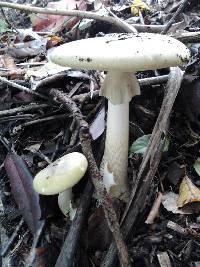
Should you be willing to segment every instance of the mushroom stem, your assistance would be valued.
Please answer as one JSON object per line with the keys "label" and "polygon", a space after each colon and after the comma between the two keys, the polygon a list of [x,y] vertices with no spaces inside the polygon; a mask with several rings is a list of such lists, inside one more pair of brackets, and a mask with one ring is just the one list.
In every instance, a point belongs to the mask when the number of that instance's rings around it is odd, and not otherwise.
{"label": "mushroom stem", "polygon": [[114,105],[109,101],[108,102],[107,125],[106,135],[105,148],[103,159],[102,161],[103,171],[103,180],[108,193],[113,197],[119,197],[123,199],[127,198],[128,194],[127,177],[128,151],[129,127],[129,103],[125,103]]}
{"label": "mushroom stem", "polygon": [[66,216],[70,215],[70,219],[73,219],[73,217],[75,213],[75,209],[72,208],[72,188],[70,188],[66,190],[60,193],[59,192],[58,199],[58,205],[63,214]]}
{"label": "mushroom stem", "polygon": [[109,71],[106,76],[101,89],[100,94],[108,98],[107,127],[106,134],[105,149],[103,159],[101,165],[101,172],[103,176],[103,180],[108,193],[111,197],[115,197],[127,201],[129,193],[128,190],[127,174],[128,156],[129,127],[129,103],[132,97],[140,93],[140,89],[139,84],[136,77],[133,73],[116,71]]}

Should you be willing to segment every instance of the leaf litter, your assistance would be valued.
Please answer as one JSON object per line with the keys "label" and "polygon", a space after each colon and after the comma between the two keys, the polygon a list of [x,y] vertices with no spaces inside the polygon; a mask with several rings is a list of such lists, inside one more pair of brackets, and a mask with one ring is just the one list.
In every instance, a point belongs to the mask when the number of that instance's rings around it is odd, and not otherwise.
{"label": "leaf litter", "polygon": [[[104,147],[104,133],[106,126],[106,116],[107,104],[97,95],[104,73],[58,67],[49,61],[49,54],[55,46],[72,41],[119,31],[116,26],[93,18],[87,19],[46,14],[27,15],[15,10],[4,9],[4,16],[0,18],[0,76],[14,83],[8,84],[5,80],[0,82],[1,93],[0,124],[0,138],[2,143],[5,137],[8,141],[7,146],[15,148],[16,153],[6,153],[5,144],[1,146],[0,164],[2,190],[0,192],[3,207],[2,226],[6,231],[8,239],[12,240],[9,245],[8,257],[3,260],[14,266],[22,266],[31,259],[31,266],[54,266],[62,248],[64,239],[73,223],[62,215],[57,204],[57,196],[47,197],[38,196],[33,190],[32,179],[37,172],[64,154],[81,150],[78,129],[70,113],[64,109],[63,105],[52,100],[49,94],[52,88],[61,90],[75,102],[89,125],[93,141],[93,152],[97,161],[101,159]],[[186,67],[182,85],[171,115],[167,132],[163,134],[162,143],[164,147],[161,160],[140,215],[135,224],[131,237],[127,242],[129,252],[135,266],[164,266],[165,258],[170,266],[197,266],[200,261],[198,231],[195,227],[199,226],[199,190],[200,186],[199,173],[200,130],[199,125],[199,57],[198,52],[199,38],[192,36],[200,31],[199,19],[195,12],[199,7],[198,0],[183,9],[168,33],[185,42],[194,55],[194,60]],[[102,16],[114,16],[132,24],[139,31],[153,31],[161,32],[180,5],[180,1],[103,1],[69,1],[63,0],[56,2],[34,2],[34,5],[61,9],[91,11]],[[165,84],[159,82],[141,87],[141,95],[134,97],[130,105],[130,134],[129,141],[131,154],[129,158],[128,177],[130,186],[134,186],[133,182],[147,148],[156,119],[159,113],[164,94]],[[77,266],[100,266],[112,238],[102,211],[94,194],[81,234],[80,243],[74,261]],[[150,225],[144,224],[150,213],[158,192],[163,192],[162,205],[157,207],[156,216]],[[77,207],[84,194],[88,175],[73,189],[74,197]],[[138,79],[160,76],[168,74],[168,70],[137,72]],[[116,203],[115,207],[119,216],[124,209],[123,205]],[[19,230],[15,231],[20,222],[20,214],[25,221]],[[185,33],[189,34],[188,40],[182,39]],[[190,231],[189,236],[179,229]],[[11,116],[9,112],[15,108],[17,109]],[[32,109],[30,104],[35,104],[37,108]],[[136,184],[136,193],[141,184]],[[187,249],[191,242],[192,250]],[[41,228],[41,220],[45,222]],[[29,91],[23,91],[24,86]],[[25,112],[23,106],[28,108]]]}

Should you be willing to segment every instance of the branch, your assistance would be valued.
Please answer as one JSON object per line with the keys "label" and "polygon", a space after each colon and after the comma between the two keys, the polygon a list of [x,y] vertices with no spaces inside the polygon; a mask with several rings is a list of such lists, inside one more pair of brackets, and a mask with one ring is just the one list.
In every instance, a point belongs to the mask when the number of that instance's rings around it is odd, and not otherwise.
{"label": "branch", "polygon": [[100,200],[102,204],[109,228],[113,235],[118,251],[119,255],[119,259],[123,267],[127,267],[131,265],[129,265],[129,257],[127,249],[122,237],[118,220],[116,213],[113,207],[112,200],[108,196],[105,187],[103,183],[102,177],[96,163],[92,150],[91,140],[92,140],[91,136],[90,136],[88,123],[85,121],[81,112],[73,100],[72,100],[65,94],[55,89],[51,89],[50,93],[54,98],[55,101],[62,103],[65,108],[70,111],[75,121],[79,128],[79,136],[82,148],[82,150],[88,161],[90,179],[91,179]]}
{"label": "branch", "polygon": [[175,21],[176,19],[180,14],[188,3],[190,1],[186,0],[183,0],[179,7],[172,17],[169,21],[166,26],[162,31],[161,34],[166,34],[171,27]]}
{"label": "branch", "polygon": [[83,18],[92,19],[103,21],[108,23],[113,24],[125,31],[130,33],[133,32],[137,32],[132,26],[125,22],[120,19],[112,17],[95,14],[94,12],[83,11],[77,10],[63,10],[47,8],[43,8],[35,7],[27,5],[24,5],[0,1],[0,6],[3,7],[12,8],[34,13],[47,14],[57,15],[64,16],[70,16]]}

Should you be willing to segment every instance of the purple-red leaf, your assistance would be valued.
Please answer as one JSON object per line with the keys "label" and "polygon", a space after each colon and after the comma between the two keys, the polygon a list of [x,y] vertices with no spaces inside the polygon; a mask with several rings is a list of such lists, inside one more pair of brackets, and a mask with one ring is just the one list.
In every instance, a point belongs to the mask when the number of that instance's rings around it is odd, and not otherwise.
{"label": "purple-red leaf", "polygon": [[20,211],[32,234],[35,234],[39,220],[41,215],[41,211],[39,203],[39,194],[34,191],[33,186],[33,178],[27,167],[25,163],[21,157],[14,153],[8,153],[5,160],[4,164],[7,175],[9,177],[10,181],[12,194],[18,206]]}

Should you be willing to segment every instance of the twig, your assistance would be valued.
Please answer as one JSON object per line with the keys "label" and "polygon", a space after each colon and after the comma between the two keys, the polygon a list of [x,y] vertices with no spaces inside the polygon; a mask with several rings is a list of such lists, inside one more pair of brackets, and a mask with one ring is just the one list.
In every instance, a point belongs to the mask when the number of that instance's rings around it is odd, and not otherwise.
{"label": "twig", "polygon": [[38,243],[40,239],[45,226],[45,220],[38,222],[41,224],[38,227],[37,231],[34,237],[30,252],[30,253],[25,265],[27,267],[31,267],[35,265],[33,264],[35,260],[36,254],[37,249],[36,251],[36,249],[38,245]]}
{"label": "twig", "polygon": [[161,34],[166,34],[175,21],[176,19],[183,10],[188,3],[188,0],[183,0],[179,7],[174,14],[167,24],[165,28],[162,30]]}
{"label": "twig", "polygon": [[167,226],[167,228],[171,230],[178,235],[182,237],[186,237],[194,239],[198,241],[199,243],[200,239],[200,236],[198,232],[194,229],[189,228],[185,228],[176,223],[172,221],[168,221]]}
{"label": "twig", "polygon": [[176,33],[172,35],[175,38],[184,43],[196,43],[200,42],[200,33],[199,31],[197,32],[190,32]]}
{"label": "twig", "polygon": [[[26,236],[28,236],[29,232],[29,230],[28,230],[22,235],[20,235],[20,238],[17,243],[13,249],[10,253],[9,255],[8,253],[8,259],[10,262],[12,258],[17,251],[17,249],[18,251],[24,241]],[[9,265],[7,266],[11,266],[13,265]]]}
{"label": "twig", "polygon": [[152,207],[150,212],[145,222],[147,224],[152,224],[157,216],[159,212],[160,204],[161,206],[162,197],[162,193],[160,192],[158,192],[158,195],[155,200]]}
{"label": "twig", "polygon": [[[56,115],[47,117],[40,119],[38,119],[26,122],[19,125],[13,128],[13,132],[16,134],[17,132],[22,130],[23,127],[26,127],[31,125],[40,124],[40,123],[49,121],[54,120],[62,120],[67,118],[69,116],[66,114],[59,114],[61,115]],[[0,113],[1,115],[1,110]],[[1,118],[0,120],[1,122]],[[9,117],[8,118],[9,120]]]}
{"label": "twig", "polygon": [[42,66],[46,64],[48,62],[46,61],[47,62],[44,61],[42,62],[29,62],[17,63],[16,66],[24,67],[37,66]]}
{"label": "twig", "polygon": [[30,88],[25,87],[21,85],[19,85],[15,83],[14,82],[9,80],[5,78],[0,76],[0,82],[6,83],[7,84],[12,87],[16,88],[29,94],[31,94],[46,100],[49,100],[49,98],[41,94],[29,89]]}
{"label": "twig", "polygon": [[0,6],[10,8],[17,9],[29,12],[35,13],[48,14],[66,16],[70,16],[84,18],[93,19],[103,21],[108,23],[113,24],[120,28],[126,32],[133,32],[133,29],[127,26],[125,22],[125,24],[120,21],[122,20],[119,20],[113,17],[99,15],[93,12],[84,11],[76,10],[62,10],[47,8],[43,8],[35,7],[27,5],[16,4],[14,3],[4,2],[0,1]]}
{"label": "twig", "polygon": [[170,258],[167,251],[163,252],[161,252],[157,253],[157,257],[159,262],[159,266],[162,267],[172,267],[171,263]]}
{"label": "twig", "polygon": [[[157,33],[161,33],[161,32],[166,26],[166,24],[162,25],[145,25],[132,23],[131,18],[130,18],[126,20],[126,22],[132,25],[138,32],[142,32]],[[179,28],[180,26],[183,22],[182,20],[181,22],[175,23],[170,27],[172,28]]]}
{"label": "twig", "polygon": [[0,77],[9,77],[13,75],[21,76],[27,73],[27,69],[12,69],[4,68],[0,68]]}
{"label": "twig", "polygon": [[17,113],[22,112],[38,109],[49,107],[49,105],[45,104],[29,104],[31,105],[24,106],[20,106],[20,107],[7,110],[4,110],[0,111],[0,116],[12,115]]}
{"label": "twig", "polygon": [[73,220],[64,243],[61,251],[56,263],[55,267],[61,267],[66,266],[64,267],[69,267],[73,266],[74,258],[76,251],[81,232],[84,222],[86,214],[90,205],[92,195],[93,191],[93,187],[90,181],[88,181],[88,182],[80,200],[80,204],[78,208],[75,216]]}
{"label": "twig", "polygon": [[[140,167],[139,172],[137,177],[138,185],[138,191],[134,190],[131,194],[130,201],[124,213],[122,221],[122,231],[124,238],[128,238],[131,230],[139,214],[143,211],[145,203],[146,198],[148,195],[149,189],[158,167],[161,157],[163,148],[161,144],[161,140],[163,132],[165,132],[170,113],[176,97],[179,90],[182,79],[182,71],[178,68],[171,68],[171,72],[169,78],[166,89],[166,94],[163,100],[160,112],[153,130],[147,150]],[[116,256],[117,251],[114,243],[112,243],[107,254],[102,263],[100,267],[113,267],[115,262]],[[149,168],[147,173],[144,177],[144,171]]]}
{"label": "twig", "polygon": [[[164,76],[152,77],[148,78],[138,79],[140,86],[144,86],[162,84],[166,83],[168,79],[169,75],[162,75]],[[74,101],[78,101],[82,103],[87,100],[90,99],[91,99],[91,92],[87,92],[89,93],[85,93],[77,95],[72,96],[72,98]],[[99,90],[95,90],[93,93],[92,99],[93,98],[95,98],[99,96]]]}
{"label": "twig", "polygon": [[169,77],[169,75],[161,75],[163,76],[154,77],[139,79],[138,79],[140,86],[146,86],[151,85],[162,84],[166,83]]}
{"label": "twig", "polygon": [[24,222],[23,218],[22,218],[19,223],[15,229],[15,230],[12,235],[8,241],[9,242],[5,245],[6,246],[2,248],[1,256],[2,256],[4,257],[9,249],[13,243],[14,240],[17,236],[19,231],[22,226],[22,225]]}
{"label": "twig", "polygon": [[114,17],[118,22],[119,20],[119,23],[123,24],[126,28],[127,26],[127,30],[129,30],[126,32],[133,32],[137,33],[137,31],[134,27],[133,25],[129,24],[125,21],[124,21],[115,14],[110,10],[107,9],[105,5],[104,7],[108,12],[108,13],[112,15],[112,17]]}
{"label": "twig", "polygon": [[113,205],[111,200],[108,196],[102,180],[102,177],[100,173],[94,158],[92,150],[91,141],[92,139],[89,133],[89,128],[88,123],[84,120],[83,116],[78,108],[74,102],[65,94],[55,89],[51,89],[50,93],[56,100],[64,105],[64,107],[68,109],[72,114],[79,128],[79,136],[82,148],[82,150],[86,157],[88,161],[89,169],[89,174],[98,196],[102,203],[106,219],[107,219],[108,225],[113,235],[118,251],[119,255],[119,259],[123,267],[129,267],[129,257],[127,249],[121,235],[120,228],[115,210],[114,211]]}
{"label": "twig", "polygon": [[4,11],[2,7],[1,6],[0,10],[3,17],[5,21],[11,29],[14,29],[19,35],[19,32],[10,22],[6,16]]}
{"label": "twig", "polygon": [[30,119],[29,120],[33,118],[34,116],[31,114],[22,114],[22,115],[6,116],[2,118],[0,118],[0,122],[3,123],[1,122],[6,122],[16,120],[14,121],[19,120],[17,121],[22,120],[26,120]]}

